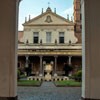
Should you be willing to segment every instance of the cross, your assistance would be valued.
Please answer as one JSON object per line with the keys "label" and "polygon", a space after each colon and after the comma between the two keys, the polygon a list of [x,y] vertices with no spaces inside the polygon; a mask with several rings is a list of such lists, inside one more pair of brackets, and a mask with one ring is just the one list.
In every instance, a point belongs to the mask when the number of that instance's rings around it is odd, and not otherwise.
{"label": "cross", "polygon": [[50,7],[50,2],[48,2],[48,7]]}

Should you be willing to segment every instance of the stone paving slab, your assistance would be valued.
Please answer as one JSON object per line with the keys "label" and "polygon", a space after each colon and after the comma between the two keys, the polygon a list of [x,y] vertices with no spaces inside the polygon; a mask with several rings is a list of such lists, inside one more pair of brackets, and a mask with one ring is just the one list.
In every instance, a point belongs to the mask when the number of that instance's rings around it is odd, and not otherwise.
{"label": "stone paving slab", "polygon": [[43,82],[42,86],[40,87],[18,87],[18,100],[80,100],[81,96],[81,88],[79,87],[57,87],[51,82]]}

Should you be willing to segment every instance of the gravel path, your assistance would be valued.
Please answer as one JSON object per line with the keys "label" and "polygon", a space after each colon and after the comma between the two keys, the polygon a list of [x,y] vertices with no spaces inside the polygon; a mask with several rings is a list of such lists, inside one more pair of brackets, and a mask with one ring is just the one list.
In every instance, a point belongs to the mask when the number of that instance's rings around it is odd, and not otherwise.
{"label": "gravel path", "polygon": [[81,97],[81,88],[79,87],[57,87],[51,82],[43,82],[41,87],[18,87],[18,100],[79,100]]}

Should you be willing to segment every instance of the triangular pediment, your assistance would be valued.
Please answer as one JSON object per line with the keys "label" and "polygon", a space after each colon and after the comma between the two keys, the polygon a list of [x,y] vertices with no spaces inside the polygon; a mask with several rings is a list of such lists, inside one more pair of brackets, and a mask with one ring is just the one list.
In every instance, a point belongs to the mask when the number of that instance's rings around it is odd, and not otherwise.
{"label": "triangular pediment", "polygon": [[23,24],[25,26],[27,26],[30,25],[28,26],[32,25],[30,26],[35,25],[74,25],[73,22],[68,20],[61,16],[60,16],[57,14],[50,11],[51,12],[46,12],[38,16]]}

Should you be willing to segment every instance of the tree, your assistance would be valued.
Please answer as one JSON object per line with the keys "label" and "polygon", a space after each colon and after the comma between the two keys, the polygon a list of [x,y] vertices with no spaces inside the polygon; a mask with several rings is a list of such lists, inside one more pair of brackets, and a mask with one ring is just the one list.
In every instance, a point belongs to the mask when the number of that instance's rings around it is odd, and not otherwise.
{"label": "tree", "polygon": [[64,63],[64,66],[65,76],[68,76],[71,71],[73,70],[72,66],[66,63]]}

